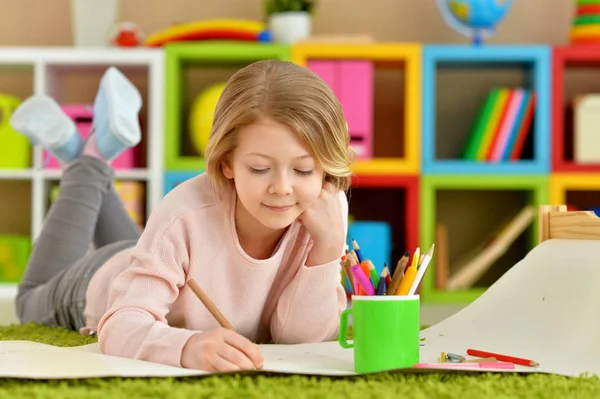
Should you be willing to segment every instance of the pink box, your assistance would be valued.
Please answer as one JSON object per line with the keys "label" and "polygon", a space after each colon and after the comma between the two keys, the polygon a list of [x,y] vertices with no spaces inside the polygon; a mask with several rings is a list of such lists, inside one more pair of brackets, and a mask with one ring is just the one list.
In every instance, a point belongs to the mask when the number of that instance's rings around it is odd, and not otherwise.
{"label": "pink box", "polygon": [[348,123],[351,147],[355,150],[357,159],[371,159],[373,155],[373,87],[374,71],[373,62],[366,60],[309,60],[306,66],[310,69],[328,84],[334,92],[341,104],[346,119]]}
{"label": "pink box", "polygon": [[[63,111],[74,121],[78,130],[83,138],[87,137],[92,127],[93,115],[92,107],[90,105],[80,104],[67,104],[61,106]],[[112,161],[112,166],[116,169],[129,169],[134,168],[139,164],[137,153],[134,149],[125,150],[122,154]],[[45,166],[46,169],[59,168],[58,161],[52,156]],[[48,158],[48,153],[44,150],[44,161]]]}

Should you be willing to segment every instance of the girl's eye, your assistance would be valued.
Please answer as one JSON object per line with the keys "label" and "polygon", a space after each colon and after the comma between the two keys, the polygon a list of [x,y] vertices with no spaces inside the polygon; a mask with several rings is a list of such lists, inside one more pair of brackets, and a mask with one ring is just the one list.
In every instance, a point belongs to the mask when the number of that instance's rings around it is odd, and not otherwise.
{"label": "girl's eye", "polygon": [[300,175],[304,176],[308,176],[313,174],[313,170],[305,171],[300,170],[296,170],[296,172]]}
{"label": "girl's eye", "polygon": [[258,174],[263,174],[267,172],[268,170],[268,168],[262,169],[256,169],[251,167],[249,168],[251,172],[251,173]]}

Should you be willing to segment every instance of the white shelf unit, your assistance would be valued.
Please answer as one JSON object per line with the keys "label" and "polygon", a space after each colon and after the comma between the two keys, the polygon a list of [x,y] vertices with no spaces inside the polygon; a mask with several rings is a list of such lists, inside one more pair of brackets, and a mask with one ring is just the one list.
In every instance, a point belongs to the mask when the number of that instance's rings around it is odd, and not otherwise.
{"label": "white shelf unit", "polygon": [[[160,49],[128,49],[110,48],[84,49],[65,47],[0,47],[0,75],[3,68],[19,66],[33,70],[33,94],[45,94],[55,98],[60,104],[61,80],[72,72],[80,76],[92,76],[98,82],[104,70],[111,66],[127,71],[146,76],[147,89],[145,142],[146,167],[133,169],[118,169],[116,175],[116,179],[143,181],[146,186],[146,216],[154,209],[163,196],[163,143],[164,121],[164,52]],[[0,169],[0,195],[2,195],[2,183],[9,181],[29,181],[31,185],[31,241],[35,240],[41,231],[46,211],[49,183],[59,180],[61,174],[60,170],[43,168],[43,150],[37,146],[32,148],[32,164],[30,169]],[[0,299],[12,299],[16,293],[16,284],[0,284]],[[95,92],[86,94],[87,98],[94,99]],[[0,220],[0,231],[4,230],[2,220]],[[0,92],[5,92],[1,87]]]}

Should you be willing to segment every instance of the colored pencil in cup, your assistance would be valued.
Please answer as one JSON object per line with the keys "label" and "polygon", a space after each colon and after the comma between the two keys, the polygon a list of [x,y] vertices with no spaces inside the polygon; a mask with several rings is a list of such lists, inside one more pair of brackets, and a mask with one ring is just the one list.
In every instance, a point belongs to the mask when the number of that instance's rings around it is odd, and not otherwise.
{"label": "colored pencil in cup", "polygon": [[409,290],[408,295],[413,295],[416,293],[425,273],[432,258],[433,253],[435,244],[433,244],[427,253],[424,254],[421,264],[418,267],[416,276]]}
{"label": "colored pencil in cup", "polygon": [[398,262],[393,275],[391,282],[387,287],[387,295],[394,295],[404,275],[404,270],[408,262],[410,256],[410,252],[407,251]]}
{"label": "colored pencil in cup", "polygon": [[416,266],[410,266],[407,270],[395,294],[398,295],[408,295],[410,289],[414,281],[417,274],[417,270]]}
{"label": "colored pencil in cup", "polygon": [[377,273],[376,269],[372,262],[369,260],[364,261],[366,262],[369,269],[371,279],[375,287],[379,285],[379,277]]}
{"label": "colored pencil in cup", "polygon": [[366,277],[364,273],[358,265],[352,265],[351,270],[355,279],[365,292],[365,294],[370,296],[375,295],[375,290],[370,280]]}
{"label": "colored pencil in cup", "polygon": [[387,269],[388,271],[385,277],[386,287],[387,287],[391,284],[392,280],[391,276],[392,274],[392,272],[388,266],[386,262],[384,262],[384,269]]}
{"label": "colored pencil in cup", "polygon": [[478,357],[486,358],[490,358],[492,357],[496,359],[501,362],[508,362],[512,363],[526,366],[535,367],[539,366],[538,362],[532,360],[521,358],[505,355],[489,352],[473,349],[468,349],[467,354]]}
{"label": "colored pencil in cup", "polygon": [[362,254],[359,246],[356,240],[352,239],[352,245],[358,259],[359,263],[362,263],[364,260],[364,258]]}
{"label": "colored pencil in cup", "polygon": [[229,329],[234,330],[233,326],[229,322],[207,295],[196,282],[192,279],[188,280],[188,284],[193,291],[207,309],[219,323],[221,327]]}
{"label": "colored pencil in cup", "polygon": [[349,259],[345,259],[342,264],[343,269],[346,276],[350,284],[352,294],[357,294],[356,288],[356,284],[350,270],[350,261]]}
{"label": "colored pencil in cup", "polygon": [[384,295],[385,292],[386,294],[386,278],[388,275],[388,269],[386,265],[383,270],[379,279],[379,282],[377,288],[377,295]]}

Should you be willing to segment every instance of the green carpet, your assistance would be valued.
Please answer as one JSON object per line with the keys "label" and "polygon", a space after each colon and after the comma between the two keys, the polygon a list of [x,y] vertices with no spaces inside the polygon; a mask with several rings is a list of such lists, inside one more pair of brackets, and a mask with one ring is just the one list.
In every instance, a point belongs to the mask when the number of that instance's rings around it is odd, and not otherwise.
{"label": "green carpet", "polygon": [[[299,376],[246,376],[234,375],[222,377],[150,379],[90,379],[71,381],[31,381],[0,379],[0,399],[5,398],[17,399],[22,398],[68,398],[105,399],[110,397],[123,398],[228,398],[369,398],[490,398],[596,398],[600,397],[600,378],[569,378],[545,375],[483,374],[448,374],[408,375],[390,373],[363,377],[341,378],[319,378]],[[32,324],[21,326],[0,327],[0,340],[14,339],[29,340],[62,346],[73,346],[91,343],[95,340],[61,328],[50,328]]]}

